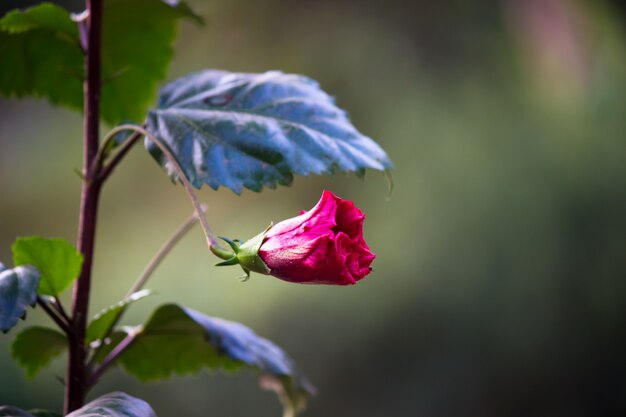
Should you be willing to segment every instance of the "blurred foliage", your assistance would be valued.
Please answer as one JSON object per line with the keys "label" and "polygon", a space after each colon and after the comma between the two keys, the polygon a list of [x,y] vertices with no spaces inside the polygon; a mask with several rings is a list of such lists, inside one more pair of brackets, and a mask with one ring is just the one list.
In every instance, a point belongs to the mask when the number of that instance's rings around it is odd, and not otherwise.
{"label": "blurred foliage", "polygon": [[[156,303],[178,300],[204,313],[242,322],[280,345],[293,356],[320,391],[304,416],[561,416],[622,415],[626,410],[626,345],[622,336],[626,323],[626,114],[626,60],[623,6],[618,2],[547,0],[405,2],[213,0],[195,2],[195,7],[209,22],[207,29],[183,28],[170,78],[208,67],[252,72],[275,69],[312,76],[348,110],[357,128],[380,142],[396,165],[394,193],[388,202],[384,177],[371,172],[363,182],[354,177],[296,178],[293,187],[238,197],[226,190],[200,192],[210,206],[209,218],[217,233],[247,238],[270,221],[290,217],[317,200],[323,186],[366,210],[365,235],[377,257],[372,275],[352,288],[294,286],[259,275],[242,284],[231,271],[214,269],[199,231],[187,238],[157,272],[150,286],[158,295],[132,307],[126,323],[139,324]],[[0,101],[0,260],[10,260],[10,244],[19,233],[74,238],[80,180],[71,170],[80,165],[80,118],[40,102]],[[135,149],[105,190],[97,247],[94,312],[120,297],[161,243],[192,210],[180,187],[173,187],[146,153]],[[118,389],[149,401],[159,415],[202,416],[209,410],[217,416],[276,415],[280,412],[271,395],[258,390],[252,377],[203,376],[144,386],[117,372],[105,378],[93,396]],[[29,384],[8,354],[12,331],[0,340],[0,403],[59,409],[61,400],[62,360]],[[42,313],[34,313],[29,324],[44,323]]]}

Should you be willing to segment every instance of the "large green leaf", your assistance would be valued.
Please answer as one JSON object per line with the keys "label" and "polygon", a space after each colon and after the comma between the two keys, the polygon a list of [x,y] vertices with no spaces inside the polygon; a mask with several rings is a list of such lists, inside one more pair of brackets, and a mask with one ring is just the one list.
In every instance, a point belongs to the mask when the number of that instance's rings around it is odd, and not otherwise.
{"label": "large green leaf", "polygon": [[121,363],[127,371],[142,381],[154,381],[176,374],[182,375],[197,372],[204,367],[211,369],[235,370],[242,366],[258,371],[261,375],[264,386],[278,391],[285,406],[286,415],[293,415],[304,407],[308,399],[316,390],[299,371],[291,358],[279,347],[270,341],[258,336],[249,328],[241,324],[207,316],[195,311],[173,304],[168,304],[158,308],[127,350],[120,357]]}
{"label": "large green leaf", "polygon": [[66,417],[156,417],[156,414],[148,403],[140,399],[131,396],[122,392],[114,392],[102,396],[96,399],[79,409],[67,415]]}
{"label": "large green leaf", "polygon": [[17,324],[19,318],[25,317],[27,305],[34,306],[37,299],[37,290],[40,280],[40,273],[38,269],[32,266],[19,266],[13,269],[5,269],[4,265],[0,263],[0,331],[6,332]]}
{"label": "large green leaf", "polygon": [[102,60],[103,64],[102,117],[113,124],[125,120],[142,121],[155,97],[157,84],[166,76],[168,65],[173,55],[172,45],[176,35],[177,19],[183,17],[190,18],[201,24],[203,20],[191,11],[185,3],[177,1],[155,0],[105,0]]}
{"label": "large green leaf", "polygon": [[83,259],[82,255],[69,243],[65,240],[56,238],[52,239],[48,239],[34,236],[18,238],[13,245],[12,248],[15,265],[34,265],[41,273],[41,278],[39,285],[38,293],[42,295],[49,295],[54,296],[61,293],[67,289],[77,277],[81,270]]}
{"label": "large green leaf", "polygon": [[88,326],[86,338],[88,343],[104,338],[106,332],[116,320],[121,311],[128,307],[131,304],[151,294],[150,290],[141,290],[132,294],[127,298],[101,311],[95,315],[93,320]]}
{"label": "large green leaf", "polygon": [[64,335],[55,330],[43,327],[29,327],[17,335],[12,345],[12,356],[25,370],[28,379],[32,379],[56,357],[65,351],[67,344],[67,339]]}
{"label": "large green leaf", "polygon": [[[205,183],[216,190],[221,184],[239,194],[244,187],[258,192],[265,186],[273,188],[278,184],[287,185],[291,183],[294,173],[301,175],[318,174],[332,174],[338,171],[364,173],[366,168],[385,170],[392,168],[392,163],[382,149],[371,139],[359,133],[349,120],[345,112],[336,106],[332,97],[321,90],[316,82],[303,76],[285,74],[275,71],[260,74],[230,73],[222,71],[209,70],[183,77],[165,86],[159,95],[159,107],[149,112],[148,130],[167,145],[176,157],[190,182],[199,188]],[[145,145],[172,176],[177,176],[171,165],[150,141]]]}
{"label": "large green leaf", "polygon": [[[105,0],[102,42],[102,71],[101,114],[103,119],[113,124],[125,120],[142,121],[154,96],[157,83],[165,77],[168,64],[172,56],[172,46],[176,33],[177,18],[186,17],[202,23],[201,18],[194,14],[185,3],[168,0]],[[48,98],[51,102],[77,109],[82,109],[83,95],[84,64],[77,26],[66,10],[49,3],[43,3],[22,11],[12,11],[0,19],[0,61],[11,65],[0,65],[0,94],[19,97],[29,95]]]}

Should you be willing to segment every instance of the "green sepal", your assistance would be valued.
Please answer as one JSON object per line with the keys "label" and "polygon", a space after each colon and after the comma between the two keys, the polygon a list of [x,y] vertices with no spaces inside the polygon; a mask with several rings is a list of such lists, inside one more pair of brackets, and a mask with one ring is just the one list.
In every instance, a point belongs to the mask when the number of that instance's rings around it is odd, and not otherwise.
{"label": "green sepal", "polygon": [[239,261],[236,256],[234,256],[229,259],[215,264],[215,266],[227,266],[236,265],[240,262]]}
{"label": "green sepal", "polygon": [[267,233],[274,224],[270,224],[263,232],[252,238],[240,245],[236,256],[246,275],[249,276],[250,271],[252,271],[267,275],[271,273],[270,269],[258,254],[259,250],[265,239]]}
{"label": "green sepal", "polygon": [[216,245],[211,245],[209,248],[212,253],[219,258],[220,258],[227,261],[236,255],[234,253],[226,250],[215,244]]}
{"label": "green sepal", "polygon": [[228,243],[229,246],[231,247],[235,254],[238,253],[240,244],[240,242],[238,239],[232,240],[228,238],[219,236],[221,237],[218,237],[222,240],[223,240]]}

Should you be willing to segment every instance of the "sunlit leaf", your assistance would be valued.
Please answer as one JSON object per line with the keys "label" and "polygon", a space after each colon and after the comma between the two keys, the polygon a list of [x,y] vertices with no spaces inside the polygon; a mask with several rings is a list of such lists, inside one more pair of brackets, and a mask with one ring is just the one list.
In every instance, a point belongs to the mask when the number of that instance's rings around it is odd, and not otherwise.
{"label": "sunlit leaf", "polygon": [[[205,183],[216,190],[221,184],[239,194],[244,187],[258,192],[263,188],[290,184],[294,173],[301,175],[352,172],[363,174],[365,169],[388,170],[393,165],[384,151],[371,139],[363,135],[352,125],[345,112],[336,106],[333,98],[321,90],[316,82],[303,76],[285,74],[275,71],[258,74],[237,73],[209,70],[183,77],[167,85],[161,90],[158,108],[150,111],[148,121],[148,131],[168,145],[190,181],[198,189]],[[176,174],[171,165],[150,141],[145,145],[174,178]]]}
{"label": "sunlit leaf", "polygon": [[[113,124],[126,120],[142,121],[155,94],[157,83],[164,78],[173,53],[172,46],[176,33],[176,26],[178,18],[189,18],[201,24],[201,19],[183,2],[168,0],[105,0],[103,14],[101,115],[103,119]],[[66,10],[50,3],[42,3],[23,11],[15,10],[0,18],[0,61],[11,65],[0,65],[0,94],[7,96],[33,96],[47,98],[53,103],[81,110],[83,101],[84,60],[77,27]]]}
{"label": "sunlit leaf", "polygon": [[55,330],[43,327],[29,327],[17,335],[12,345],[12,353],[13,357],[25,370],[28,379],[32,379],[56,357],[65,351],[67,347],[67,339],[64,335]]}
{"label": "sunlit leaf", "polygon": [[[236,370],[242,366],[259,372],[265,387],[278,390],[285,402],[287,416],[303,409],[308,398],[315,393],[315,389],[299,371],[291,358],[279,347],[270,341],[257,335],[249,328],[241,324],[207,316],[196,311],[172,304],[168,304],[158,308],[127,350],[120,357],[121,363],[127,371],[142,381],[152,381],[166,378],[174,374],[183,375],[197,372],[204,367],[215,370]],[[267,384],[271,380],[274,384]]]}
{"label": "sunlit leaf", "polygon": [[40,273],[38,269],[32,266],[19,266],[13,269],[6,269],[0,263],[0,331],[6,332],[17,324],[18,319],[26,316],[26,307],[35,305],[37,298],[37,291],[40,281]]}
{"label": "sunlit leaf", "polygon": [[102,396],[92,401],[81,408],[67,415],[66,417],[156,417],[156,414],[148,403],[142,400],[121,392],[114,392]]}
{"label": "sunlit leaf", "polygon": [[132,294],[127,298],[103,310],[94,316],[93,321],[88,325],[86,340],[89,342],[104,338],[106,332],[115,321],[119,313],[129,305],[151,294],[150,290],[142,290]]}
{"label": "sunlit leaf", "polygon": [[82,255],[69,243],[65,240],[56,238],[50,239],[39,237],[23,237],[17,239],[12,247],[14,262],[15,265],[34,265],[41,273],[41,278],[39,285],[38,293],[42,295],[49,295],[53,296],[61,293],[67,289],[77,277],[81,270],[83,259]]}

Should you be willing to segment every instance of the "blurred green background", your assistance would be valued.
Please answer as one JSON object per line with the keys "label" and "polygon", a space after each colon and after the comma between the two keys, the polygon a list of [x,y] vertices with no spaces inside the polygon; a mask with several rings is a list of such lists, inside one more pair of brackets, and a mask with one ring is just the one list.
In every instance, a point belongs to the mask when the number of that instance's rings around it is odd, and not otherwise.
{"label": "blurred green background", "polygon": [[[304,415],[324,417],[455,416],[613,416],[626,414],[626,85],[626,11],[621,1],[525,0],[475,1],[239,0],[191,1],[209,23],[203,30],[183,23],[170,72],[171,79],[205,67],[254,72],[275,69],[312,76],[349,111],[356,126],[384,146],[395,164],[395,190],[388,200],[385,176],[371,171],[363,182],[353,176],[297,178],[292,187],[237,196],[227,190],[202,189],[199,197],[210,205],[209,219],[217,234],[245,238],[314,204],[324,187],[354,202],[366,211],[365,237],[377,256],[374,273],[354,287],[339,288],[295,285],[259,275],[242,284],[235,269],[214,269],[199,229],[190,234],[157,271],[149,286],[158,293],[133,307],[125,322],[136,325],[158,304],[176,300],[205,313],[243,322],[288,350],[320,390]],[[80,180],[73,170],[81,165],[81,116],[38,100],[4,100],[0,102],[0,260],[11,264],[10,245],[16,236],[34,234],[75,239]],[[173,186],[150,157],[140,148],[134,150],[104,191],[98,234],[92,313],[121,297],[154,252],[192,209],[181,187]],[[254,375],[208,374],[143,386],[117,369],[106,377],[93,395],[120,389],[150,401],[160,416],[279,416],[280,406],[271,393],[258,389]],[[0,337],[0,404],[61,409],[63,358],[30,383],[10,357],[10,342],[19,329]],[[27,325],[46,322],[39,310],[30,311]],[[4,1],[0,12],[34,2]],[[80,2],[60,2],[78,12]]]}

